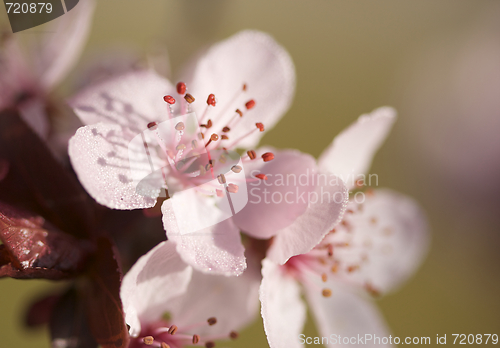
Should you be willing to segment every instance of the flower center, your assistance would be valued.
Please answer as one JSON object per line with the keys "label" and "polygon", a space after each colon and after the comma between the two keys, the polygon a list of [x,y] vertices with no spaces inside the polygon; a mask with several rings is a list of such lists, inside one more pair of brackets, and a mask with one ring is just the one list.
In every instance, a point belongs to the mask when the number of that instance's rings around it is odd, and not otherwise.
{"label": "flower center", "polygon": [[166,321],[162,320],[153,323],[143,328],[140,336],[131,340],[130,348],[145,348],[149,347],[172,348],[181,348],[188,345],[203,345],[207,348],[211,348],[215,347],[215,340],[226,339],[235,339],[238,337],[238,333],[232,330],[228,335],[208,336],[202,336],[195,333],[191,333],[194,329],[206,326],[214,326],[217,322],[215,317],[207,318],[207,321],[194,324],[184,327],[178,327],[172,324],[169,325]]}
{"label": "flower center", "polygon": [[[350,202],[343,220],[331,231],[325,237],[315,248],[308,253],[292,257],[283,267],[284,272],[302,282],[318,288],[317,283],[311,284],[311,278],[305,275],[312,275],[325,283],[332,276],[346,283],[355,284],[362,287],[373,296],[378,296],[380,292],[369,279],[373,272],[364,272],[370,264],[370,259],[382,257],[392,252],[390,236],[394,233],[394,228],[380,220],[375,216],[363,216],[363,204]],[[325,287],[318,289],[326,298],[332,295],[331,289]],[[368,191],[367,195],[373,194]]]}
{"label": "flower center", "polygon": [[[192,111],[192,105],[197,99],[189,93],[185,83],[179,82],[176,87],[178,96],[167,95],[162,98],[167,105],[168,120],[160,122],[150,122],[143,141],[148,157],[154,152],[164,162],[161,166],[161,175],[156,173],[156,179],[161,181],[163,187],[169,191],[169,195],[177,191],[192,187],[201,194],[223,196],[227,193],[238,193],[239,181],[267,180],[267,176],[263,174],[258,174],[249,179],[237,177],[231,173],[238,174],[242,169],[242,163],[253,161],[257,159],[257,153],[253,150],[248,150],[241,159],[236,150],[242,141],[256,132],[263,132],[265,128],[263,123],[258,122],[246,132],[239,131],[237,135],[231,136],[238,127],[242,127],[240,120],[255,107],[256,101],[252,99],[248,100],[242,108],[236,108],[231,117],[227,108],[217,111],[217,100],[214,94],[208,95],[203,113],[199,119]],[[273,153],[268,152],[260,156],[265,163],[275,158]],[[241,93],[245,93],[248,85],[244,84],[234,98],[239,98]],[[150,157],[149,161],[153,173],[153,164]],[[230,120],[223,123],[219,120]],[[231,101],[228,105],[234,105]]]}

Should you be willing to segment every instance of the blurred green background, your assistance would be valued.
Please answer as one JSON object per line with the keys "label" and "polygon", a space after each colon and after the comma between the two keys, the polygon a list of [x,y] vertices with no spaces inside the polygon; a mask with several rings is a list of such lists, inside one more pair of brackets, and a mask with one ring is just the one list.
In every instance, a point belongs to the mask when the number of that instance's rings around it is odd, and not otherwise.
{"label": "blurred green background", "polygon": [[[92,31],[81,64],[97,53],[113,47],[128,47],[143,55],[157,49],[158,45],[167,48],[174,73],[198,49],[244,29],[251,28],[268,32],[290,52],[297,69],[297,87],[295,101],[284,119],[264,137],[264,142],[280,148],[292,147],[318,156],[336,134],[362,114],[384,105],[394,106],[399,111],[399,118],[389,138],[376,156],[371,172],[378,174],[380,186],[392,188],[416,198],[427,211],[432,231],[432,245],[427,259],[416,275],[397,292],[377,301],[396,337],[429,336],[458,333],[471,334],[500,334],[500,213],[500,103],[500,2],[496,0],[378,0],[238,1],[98,0]],[[0,347],[49,347],[46,332],[25,332],[21,325],[23,312],[35,294],[54,285],[49,282],[16,280],[0,280]],[[267,347],[260,323],[244,331],[238,341],[222,345],[233,347]],[[0,10],[0,19],[6,24],[5,12]],[[29,35],[41,27],[17,35]]]}

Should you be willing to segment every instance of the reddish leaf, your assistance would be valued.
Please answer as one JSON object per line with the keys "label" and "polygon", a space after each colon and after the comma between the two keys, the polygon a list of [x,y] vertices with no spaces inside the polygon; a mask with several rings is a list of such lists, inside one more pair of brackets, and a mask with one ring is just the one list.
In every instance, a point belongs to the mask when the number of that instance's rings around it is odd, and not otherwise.
{"label": "reddish leaf", "polygon": [[35,212],[45,217],[62,230],[78,237],[86,237],[92,228],[94,214],[93,209],[95,203],[90,198],[74,176],[56,160],[46,145],[22,119],[16,110],[2,110],[0,114],[0,155],[3,180],[0,180],[0,199]]}
{"label": "reddish leaf", "polygon": [[61,295],[50,295],[40,298],[31,304],[28,309],[25,316],[25,325],[29,327],[36,327],[47,324],[49,323],[55,304],[61,299]]}
{"label": "reddish leaf", "polygon": [[104,348],[120,348],[128,346],[129,337],[124,317],[121,301],[119,294],[121,279],[121,272],[115,256],[115,252],[111,242],[104,238],[97,240],[97,248],[89,274],[90,280],[86,289],[86,310],[90,329],[97,342]]}
{"label": "reddish leaf", "polygon": [[35,278],[58,279],[71,277],[83,271],[84,266],[90,250],[89,242],[81,241],[58,230],[45,221],[42,217],[26,213],[0,202],[0,239],[4,245],[1,251],[0,276],[8,276],[16,278]]}
{"label": "reddish leaf", "polygon": [[85,314],[84,304],[76,290],[72,288],[64,294],[55,305],[50,317],[50,330],[52,341],[52,347],[63,348],[96,348],[97,344],[91,334]]}

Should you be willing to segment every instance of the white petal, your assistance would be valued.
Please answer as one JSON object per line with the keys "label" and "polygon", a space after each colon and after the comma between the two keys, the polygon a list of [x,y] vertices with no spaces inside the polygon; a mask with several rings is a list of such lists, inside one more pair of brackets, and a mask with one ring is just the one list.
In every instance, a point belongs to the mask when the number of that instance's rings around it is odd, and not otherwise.
{"label": "white petal", "polygon": [[[421,263],[428,249],[429,239],[427,220],[425,214],[416,202],[408,197],[386,189],[381,189],[367,195],[364,203],[358,206],[355,202],[350,202],[348,208],[354,212],[345,214],[345,223],[336,227],[336,232],[326,238],[333,244],[338,243],[348,243],[348,247],[339,247],[334,249],[334,257],[339,263],[338,275],[350,282],[357,283],[371,291],[383,293],[394,289],[412,275]],[[349,272],[347,267],[355,267],[354,271]]]}
{"label": "white petal", "polygon": [[147,128],[149,121],[161,122],[168,119],[168,107],[162,97],[173,92],[173,87],[170,82],[151,71],[134,71],[103,82],[94,86],[89,87],[75,96],[69,101],[75,112],[84,124],[88,125],[100,122],[110,124],[117,124],[129,129],[137,134]]}
{"label": "white petal", "polygon": [[[321,290],[317,288],[309,286],[305,286],[307,299],[321,337],[329,337],[329,342],[326,347],[368,347],[372,346],[381,347],[391,347],[391,344],[374,344],[373,338],[375,335],[381,339],[385,337],[388,338],[390,334],[383,318],[374,304],[370,301],[363,298],[348,288],[337,285],[333,282],[323,284],[332,291],[331,297],[324,297]],[[338,341],[339,336],[343,339],[347,337],[351,340],[348,345]],[[366,338],[367,334],[372,336],[372,340],[359,342],[358,337]],[[337,338],[337,342],[332,340]]]}
{"label": "white petal", "polygon": [[293,348],[302,346],[299,342],[299,335],[301,334],[306,317],[306,308],[300,297],[300,288],[295,279],[284,275],[282,267],[264,258],[262,265],[262,283],[260,289],[261,311],[265,330],[270,348]]}
{"label": "white petal", "polygon": [[[210,197],[202,195],[191,189],[175,194],[177,199],[168,199],[162,204],[163,222],[168,238],[177,244],[177,250],[184,260],[198,270],[206,273],[226,275],[240,275],[246,267],[243,247],[239,231],[230,218],[216,206],[215,200]],[[204,228],[186,233],[186,228],[181,227],[188,225],[190,221],[197,226],[204,225]]]}
{"label": "white petal", "polygon": [[185,264],[175,250],[175,245],[170,242],[162,242],[137,261],[123,279],[120,291],[120,296],[122,300],[126,321],[130,326],[130,334],[135,337],[140,333],[141,325],[160,319],[168,307],[169,300],[177,296],[186,291],[192,274],[192,268]]}
{"label": "white petal", "polygon": [[[200,118],[207,106],[206,101],[209,94],[214,93],[217,99],[217,106],[210,112],[210,119],[217,122],[216,126],[222,128],[234,114],[237,107],[246,113],[240,123],[228,133],[231,140],[236,139],[255,128],[255,122],[263,122],[267,130],[272,128],[289,108],[292,100],[295,88],[295,73],[292,60],[286,51],[268,35],[257,31],[243,31],[211,47],[197,62],[193,70],[188,72],[192,77],[187,76],[185,80],[190,93],[197,99],[193,105]],[[257,132],[240,143],[238,147],[247,148],[255,146],[263,133]],[[254,108],[246,112],[245,103],[253,98],[257,104]],[[247,84],[247,92],[242,91],[243,84]]]}
{"label": "white petal", "polygon": [[[130,168],[128,148],[131,134],[124,133],[121,126],[101,123],[91,126],[81,127],[70,140],[68,150],[72,165],[78,176],[79,180],[92,197],[99,203],[113,209],[133,209],[148,208],[154,206],[157,198],[138,194],[136,190],[137,185],[132,178],[132,174]],[[148,160],[132,163],[136,172],[143,172],[145,177],[150,171]]]}
{"label": "white petal", "polygon": [[91,28],[92,17],[95,6],[95,0],[81,0],[74,8],[64,15],[54,20],[49,24],[50,28],[38,44],[32,48],[31,56],[34,57],[33,63],[40,77],[40,84],[45,90],[49,90],[55,86],[71,69],[82,52]]}
{"label": "white petal", "polygon": [[258,291],[261,279],[259,271],[255,267],[246,271],[239,277],[229,277],[217,275],[210,275],[194,271],[187,292],[169,301],[169,308],[174,324],[181,328],[194,323],[203,322],[212,317],[217,318],[217,325],[197,328],[196,333],[202,335],[227,335],[232,331],[242,328],[254,320],[258,312]]}
{"label": "white petal", "polygon": [[396,118],[396,113],[394,109],[389,107],[384,107],[375,110],[370,114],[360,116],[357,121],[339,134],[328,148],[324,150],[318,161],[319,168],[323,171],[331,172],[339,176],[347,185],[349,189],[355,186],[355,182],[360,175],[365,175],[371,164],[373,156],[387,136]]}
{"label": "white petal", "polygon": [[[316,168],[315,159],[311,156],[295,150],[289,150],[277,151],[271,150],[275,155],[274,160],[265,163],[257,160],[244,164],[245,170],[249,175],[251,181],[248,186],[249,192],[249,202],[234,218],[236,225],[245,233],[255,238],[266,239],[276,235],[278,231],[289,226],[307,210],[310,195],[315,189],[313,179]],[[267,180],[256,180],[255,175],[261,173],[267,175]],[[257,150],[258,156],[270,150],[266,148]]]}
{"label": "white petal", "polygon": [[337,177],[332,175],[320,174],[315,192],[310,201],[307,210],[293,222],[290,226],[278,231],[268,252],[267,257],[273,261],[283,265],[290,257],[308,252],[320,242],[328,232],[330,232],[343,216],[348,200],[348,192],[343,182]]}

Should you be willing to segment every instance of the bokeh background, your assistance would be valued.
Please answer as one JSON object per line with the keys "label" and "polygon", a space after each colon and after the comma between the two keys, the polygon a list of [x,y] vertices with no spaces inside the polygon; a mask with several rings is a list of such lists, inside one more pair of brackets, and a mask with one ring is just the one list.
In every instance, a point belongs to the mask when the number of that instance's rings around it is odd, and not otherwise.
{"label": "bokeh background", "polygon": [[[295,101],[284,119],[264,137],[264,143],[281,148],[293,147],[318,156],[336,134],[362,114],[384,105],[394,106],[399,111],[399,118],[390,136],[376,157],[371,172],[378,174],[380,186],[392,188],[416,198],[427,211],[432,232],[432,244],[427,259],[416,275],[397,292],[377,301],[396,337],[429,336],[458,333],[471,334],[500,334],[500,6],[499,0],[303,0],[299,1],[237,0],[174,1],[160,0],[98,0],[92,31],[83,56],[72,77],[89,61],[109,49],[131,50],[140,55],[168,50],[172,71],[178,70],[190,56],[209,44],[229,36],[243,29],[252,28],[268,32],[290,52],[297,69],[297,88]],[[25,331],[22,327],[23,313],[33,296],[58,285],[41,281],[18,281],[7,279],[0,281],[0,347],[50,347],[45,331]],[[240,340],[223,345],[231,347],[266,347],[267,343],[259,321],[242,333]],[[43,29],[43,25],[15,35],[34,35]],[[68,82],[59,89],[60,95],[68,95]],[[0,9],[1,24],[7,23],[5,11]],[[315,334],[309,326],[307,333]]]}

